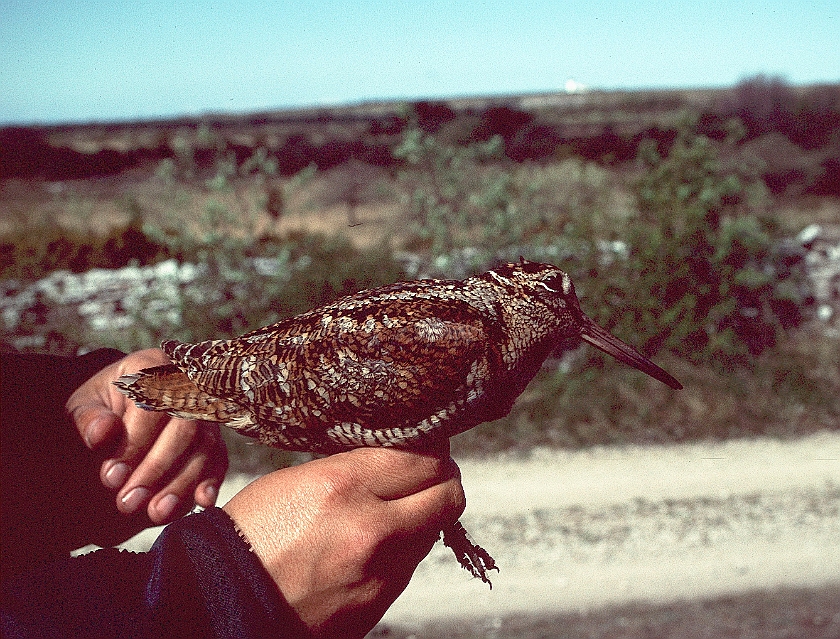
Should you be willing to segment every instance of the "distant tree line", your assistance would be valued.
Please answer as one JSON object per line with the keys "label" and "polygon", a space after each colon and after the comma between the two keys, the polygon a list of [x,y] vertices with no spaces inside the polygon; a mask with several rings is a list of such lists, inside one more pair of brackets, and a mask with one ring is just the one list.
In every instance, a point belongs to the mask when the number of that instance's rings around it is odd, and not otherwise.
{"label": "distant tree line", "polygon": [[[366,130],[355,136],[337,135],[324,139],[325,123],[359,124],[359,116],[351,118],[324,113],[309,119],[299,119],[299,132],[293,125],[282,146],[266,149],[276,161],[279,176],[292,176],[311,164],[323,171],[353,160],[381,167],[399,168],[403,161],[394,153],[410,120],[426,133],[438,133],[447,125],[452,126],[459,144],[487,141],[498,134],[504,140],[504,156],[513,162],[550,161],[563,153],[606,164],[618,164],[637,159],[640,144],[655,140],[659,154],[667,155],[677,136],[676,129],[649,127],[626,135],[608,123],[588,132],[541,120],[540,114],[501,104],[489,106],[479,113],[456,111],[446,102],[420,101],[411,105],[411,112],[362,117]],[[697,133],[719,141],[733,134],[733,121],[740,127],[738,145],[751,144],[763,165],[765,183],[774,194],[784,194],[792,184],[798,184],[797,194],[840,195],[840,85],[796,88],[779,79],[760,76],[744,81],[723,94],[717,105],[697,118]],[[50,143],[51,127],[8,127],[0,129],[0,178],[59,181],[111,176],[142,165],[176,157],[178,151],[173,142],[174,131],[208,126],[207,122],[181,121],[161,125],[157,146],[120,151],[106,148],[90,154]],[[197,171],[212,171],[219,154],[217,146],[199,147],[191,149]],[[224,153],[241,165],[251,157],[255,147],[226,140]],[[241,127],[259,128],[273,123],[269,118],[255,117],[209,124],[214,128]],[[673,99],[667,104],[633,104],[626,108],[681,108]],[[466,124],[459,126],[449,124],[461,118]]]}

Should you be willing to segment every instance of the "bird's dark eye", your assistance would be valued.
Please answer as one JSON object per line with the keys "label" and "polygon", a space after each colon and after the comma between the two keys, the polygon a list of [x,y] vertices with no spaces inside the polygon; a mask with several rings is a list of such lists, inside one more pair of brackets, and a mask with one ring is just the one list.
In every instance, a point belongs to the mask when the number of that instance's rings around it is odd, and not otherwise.
{"label": "bird's dark eye", "polygon": [[543,284],[550,289],[555,292],[560,293],[564,293],[564,279],[562,275],[555,275],[543,280]]}

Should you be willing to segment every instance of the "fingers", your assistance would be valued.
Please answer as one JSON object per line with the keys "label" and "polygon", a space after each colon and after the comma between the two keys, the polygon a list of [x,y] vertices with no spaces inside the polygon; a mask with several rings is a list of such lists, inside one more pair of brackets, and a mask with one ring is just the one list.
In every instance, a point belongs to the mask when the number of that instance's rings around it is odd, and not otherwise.
{"label": "fingers", "polygon": [[[167,472],[177,472],[178,468],[173,466],[192,444],[200,431],[196,421],[173,419],[164,413],[145,411],[129,403],[119,423],[119,438],[109,450],[110,458],[103,462],[101,473],[103,484],[115,490],[123,489],[123,497],[130,488],[126,484],[129,478],[133,477],[132,485],[150,488]],[[136,492],[124,508],[120,507],[123,512],[132,512],[145,503]],[[147,458],[154,449],[156,454]]]}
{"label": "fingers", "polygon": [[[162,433],[163,429],[176,421],[165,413],[142,410],[132,403],[127,405],[122,418],[124,432],[117,449],[112,452],[112,456],[133,464],[145,454]],[[187,420],[176,420],[187,424]]]}
{"label": "fingers", "polygon": [[443,526],[455,521],[466,505],[458,470],[445,448],[428,455],[390,449],[361,449],[342,453],[271,473],[247,486],[224,506],[288,602],[308,627],[324,635],[363,636],[407,585],[416,566],[430,550]]}
{"label": "fingers", "polygon": [[99,405],[85,407],[77,411],[75,418],[78,429],[87,447],[92,450],[102,449],[107,443],[114,441],[120,434],[122,423],[119,417],[111,411]]}
{"label": "fingers", "polygon": [[100,477],[105,486],[117,491],[117,508],[127,515],[145,507],[153,523],[167,523],[192,508],[193,503],[208,507],[214,504],[227,468],[227,454],[217,425],[200,424],[195,421],[174,419],[164,413],[141,410],[113,386],[112,381],[126,373],[168,362],[167,356],[159,349],[150,349],[129,354],[121,360],[103,369],[79,387],[68,400],[67,409],[87,447],[109,457],[101,464]]}
{"label": "fingers", "polygon": [[[464,509],[465,500],[460,482],[460,470],[452,458],[448,456],[449,449],[447,444],[434,452],[417,452],[386,448],[362,448],[339,454],[327,459],[319,460],[324,466],[321,472],[324,483],[329,485],[332,491],[339,494],[345,493],[358,501],[363,501],[381,506],[390,506],[390,510],[396,513],[417,511],[421,520],[429,510],[441,510],[441,518],[455,521]],[[414,529],[418,522],[409,520],[405,522],[406,529]]]}
{"label": "fingers", "polygon": [[448,454],[448,444],[433,454],[381,448],[358,449],[317,461],[324,463],[319,475],[323,492],[316,490],[311,493],[313,502],[324,498],[329,509],[335,503],[344,503],[358,515],[359,533],[372,540],[389,538],[389,543],[404,542],[411,555],[418,554],[415,564],[426,555],[443,527],[456,521],[465,509],[466,501],[460,479],[460,470]]}
{"label": "fingers", "polygon": [[369,449],[354,451],[355,456],[364,458],[356,461],[362,469],[357,477],[363,487],[381,500],[394,529],[410,533],[428,531],[432,536],[432,544],[442,526],[455,522],[465,510],[466,502],[460,479],[460,470],[449,454],[448,439],[438,451],[420,453],[397,450]]}
{"label": "fingers", "polygon": [[438,538],[442,528],[457,521],[465,509],[466,501],[460,478],[460,470],[449,454],[448,441],[434,453],[407,453],[403,451],[382,451],[375,457],[372,469],[379,474],[370,476],[372,483],[364,486],[379,497],[377,519],[380,523],[380,534],[387,533],[381,551],[374,556],[369,568],[372,574],[380,575],[395,597],[404,589],[417,565],[428,553]]}
{"label": "fingers", "polygon": [[151,520],[157,524],[167,523],[190,510],[195,502],[206,508],[213,505],[227,468],[227,455],[218,425],[185,420],[171,419],[126,481],[116,497],[119,510],[125,513],[131,513],[145,506]]}
{"label": "fingers", "polygon": [[[417,492],[405,496],[399,499],[389,501],[385,504],[389,509],[394,528],[408,533],[429,534],[431,539],[429,547],[433,544],[442,528],[457,521],[465,510],[466,500],[457,467],[453,460],[452,464],[456,473],[442,476],[440,481]],[[427,554],[428,548],[422,555]]]}
{"label": "fingers", "polygon": [[[166,415],[142,410],[118,391],[111,382],[124,373],[168,361],[160,349],[150,349],[130,354],[121,360],[104,368],[78,388],[70,397],[66,407],[88,448],[126,460],[135,459],[152,442],[169,419]],[[108,450],[108,446],[113,447],[113,452]]]}
{"label": "fingers", "polygon": [[349,472],[353,472],[354,478],[379,498],[385,500],[395,500],[420,491],[441,481],[459,475],[459,470],[449,455],[449,445],[447,440],[442,443],[441,447],[432,451],[418,452],[387,448],[364,448],[345,453]]}
{"label": "fingers", "polygon": [[[164,524],[189,511],[194,503],[205,508],[213,506],[218,495],[218,489],[226,470],[226,457],[216,458],[225,460],[225,464],[215,460],[211,454],[195,454],[175,479],[160,490],[150,501],[147,508],[148,517],[157,524]],[[209,474],[216,477],[199,482],[196,480]]]}

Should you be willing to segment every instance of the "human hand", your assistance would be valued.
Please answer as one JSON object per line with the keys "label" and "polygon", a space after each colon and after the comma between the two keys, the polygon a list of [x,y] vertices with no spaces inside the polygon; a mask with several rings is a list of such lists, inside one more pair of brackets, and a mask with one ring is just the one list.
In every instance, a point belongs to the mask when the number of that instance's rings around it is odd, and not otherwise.
{"label": "human hand", "polygon": [[286,600],[316,637],[362,637],[374,626],[407,585],[418,563],[427,555],[445,525],[455,522],[466,505],[458,468],[449,456],[448,441],[437,454],[422,454],[393,449],[375,448],[358,449],[270,473],[247,486],[223,507],[251,545]]}
{"label": "human hand", "polygon": [[117,510],[130,515],[145,506],[149,519],[155,524],[165,524],[188,512],[196,504],[207,508],[214,505],[228,465],[227,453],[218,424],[173,418],[164,413],[147,411],[139,408],[111,383],[119,376],[152,366],[170,363],[168,358],[160,349],[150,349],[132,353],[101,370],[78,388],[69,398],[66,407],[88,448],[103,452],[109,456],[102,464],[100,471],[101,482],[107,487],[118,491],[116,498]]}

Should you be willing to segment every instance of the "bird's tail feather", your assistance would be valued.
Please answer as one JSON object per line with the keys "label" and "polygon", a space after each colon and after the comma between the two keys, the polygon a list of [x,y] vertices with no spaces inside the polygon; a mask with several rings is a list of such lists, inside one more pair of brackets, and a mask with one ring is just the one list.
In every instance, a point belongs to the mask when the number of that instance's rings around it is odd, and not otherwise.
{"label": "bird's tail feather", "polygon": [[136,373],[121,376],[114,383],[120,391],[145,410],[162,411],[179,418],[223,422],[229,422],[243,417],[247,414],[238,404],[212,396],[200,390],[183,371],[174,365],[170,364],[144,369]]}

